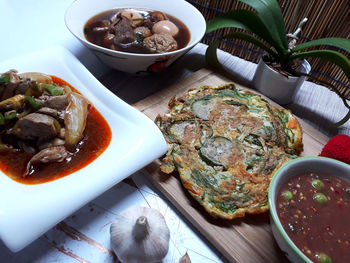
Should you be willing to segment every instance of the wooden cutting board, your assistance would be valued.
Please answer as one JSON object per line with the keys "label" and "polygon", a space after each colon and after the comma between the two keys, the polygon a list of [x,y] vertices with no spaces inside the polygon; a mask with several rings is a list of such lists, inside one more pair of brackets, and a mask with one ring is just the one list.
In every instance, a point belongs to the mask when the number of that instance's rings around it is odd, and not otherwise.
{"label": "wooden cutting board", "polygon": [[[265,213],[260,215],[249,215],[245,218],[228,221],[210,217],[204,210],[187,192],[182,186],[179,178],[175,175],[168,175],[161,172],[159,168],[160,161],[156,160],[145,168],[146,172],[150,179],[156,187],[197,229],[200,233],[212,243],[230,262],[258,263],[265,262],[288,262],[275,241],[271,232],[269,222],[269,213]],[[168,112],[168,102],[174,95],[178,96],[185,92],[191,88],[197,88],[204,85],[216,86],[230,81],[230,80],[206,69],[202,69],[190,77],[170,87],[164,89],[138,102],[134,106],[153,120],[159,114],[163,114]],[[328,140],[328,138],[304,122],[300,120],[303,130],[303,137],[304,149],[303,156],[318,155]],[[272,105],[279,106],[268,99]],[[239,85],[237,87],[246,88]]]}

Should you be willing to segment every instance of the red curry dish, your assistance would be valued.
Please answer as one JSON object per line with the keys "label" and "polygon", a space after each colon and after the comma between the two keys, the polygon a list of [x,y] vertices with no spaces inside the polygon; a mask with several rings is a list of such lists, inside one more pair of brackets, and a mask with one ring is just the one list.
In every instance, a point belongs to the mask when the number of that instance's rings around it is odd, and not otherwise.
{"label": "red curry dish", "polygon": [[87,99],[66,82],[60,78],[39,73],[27,73],[19,74],[14,69],[0,75],[0,169],[13,180],[26,184],[37,184],[54,180],[72,173],[86,166],[98,157],[108,146],[111,140],[111,129],[103,117]]}
{"label": "red curry dish", "polygon": [[101,13],[91,18],[84,27],[84,33],[87,40],[97,45],[114,50],[132,53],[140,53],[144,54],[153,53],[161,53],[168,52],[180,49],[186,46],[190,39],[190,33],[187,27],[179,20],[169,15],[159,11],[154,11],[143,9],[113,9]]}
{"label": "red curry dish", "polygon": [[350,219],[350,182],[338,177],[322,174],[309,173],[293,177],[282,186],[277,197],[277,212],[282,225],[290,238],[301,251],[314,262],[325,263],[350,262],[350,229],[349,225]]}

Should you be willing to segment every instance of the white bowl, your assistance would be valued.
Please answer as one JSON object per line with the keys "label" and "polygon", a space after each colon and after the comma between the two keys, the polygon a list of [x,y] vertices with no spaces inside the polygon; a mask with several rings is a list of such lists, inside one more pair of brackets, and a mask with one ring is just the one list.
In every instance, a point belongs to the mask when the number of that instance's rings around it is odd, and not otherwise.
{"label": "white bowl", "polygon": [[[195,45],[201,40],[204,35],[206,27],[205,19],[197,9],[187,2],[183,0],[154,0],[150,1],[138,0],[105,0],[101,1],[91,0],[75,0],[65,13],[65,21],[66,25],[73,35],[79,39],[84,45],[90,49],[106,64],[115,69],[134,74],[142,72],[147,72],[148,67],[155,63],[162,63],[163,68],[167,67],[182,55],[189,51]],[[94,44],[86,40],[83,30],[86,23],[90,18],[100,13],[115,8],[144,8],[161,11],[173,16],[183,22],[188,28],[190,32],[190,40],[186,47],[175,51],[158,54],[144,54],[130,53],[112,50]]]}
{"label": "white bowl", "polygon": [[94,106],[104,117],[112,130],[112,138],[108,147],[98,158],[78,171],[56,180],[50,182],[34,185],[27,185],[16,182],[0,171],[0,238],[8,248],[15,252],[20,250],[65,218],[102,193],[128,176],[146,165],[166,152],[167,146],[162,134],[153,121],[137,110],[117,97],[106,88],[70,53],[62,47],[56,47],[6,61],[0,63],[0,73],[13,68],[23,72],[41,72],[51,75],[55,75],[67,81],[91,101]]}
{"label": "white bowl", "polygon": [[350,179],[350,165],[336,160],[324,157],[301,157],[290,161],[285,164],[279,169],[277,171],[272,179],[270,184],[268,198],[270,210],[270,222],[273,234],[279,246],[291,262],[297,263],[302,262],[313,263],[292,241],[284,229],[279,219],[276,209],[276,200],[280,187],[288,180],[292,177],[302,174],[311,172],[325,174],[329,174],[343,178],[349,181]]}

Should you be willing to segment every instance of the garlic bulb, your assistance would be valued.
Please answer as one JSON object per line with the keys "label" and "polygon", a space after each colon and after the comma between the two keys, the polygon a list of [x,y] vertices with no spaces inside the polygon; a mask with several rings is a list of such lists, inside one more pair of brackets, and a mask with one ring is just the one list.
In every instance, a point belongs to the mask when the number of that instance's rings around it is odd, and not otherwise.
{"label": "garlic bulb", "polygon": [[158,262],[164,258],[168,252],[170,235],[169,229],[162,214],[155,209],[144,207],[131,207],[120,214],[110,227],[111,243],[112,248],[121,262],[128,263],[136,263],[141,262],[145,263]]}
{"label": "garlic bulb", "polygon": [[179,263],[191,263],[191,261],[189,255],[188,256],[187,251],[184,256],[180,259]]}

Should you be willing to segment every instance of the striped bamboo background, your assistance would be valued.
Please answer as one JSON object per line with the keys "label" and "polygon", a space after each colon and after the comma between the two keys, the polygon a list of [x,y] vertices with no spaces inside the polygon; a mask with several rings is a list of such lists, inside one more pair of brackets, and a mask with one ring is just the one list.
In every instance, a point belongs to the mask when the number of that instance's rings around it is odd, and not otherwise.
{"label": "striped bamboo background", "polygon": [[[327,37],[337,37],[350,38],[350,0],[278,0],[281,7],[288,32],[293,33],[296,29],[299,23],[304,17],[308,17],[308,21],[303,28],[300,38],[300,43],[308,40],[312,40]],[[309,61],[312,67],[312,74],[317,78],[323,81],[329,82],[336,86],[341,93],[346,94],[345,98],[350,99],[350,82],[342,71],[337,67],[323,60],[311,58],[307,60]],[[244,8],[249,9],[246,5],[236,0],[186,0],[200,10],[207,21],[227,11]],[[232,54],[250,61],[257,62],[262,52],[253,45],[243,41],[238,40],[228,41],[221,41],[220,48]],[[230,32],[230,29],[223,29],[206,35],[202,42],[208,44],[212,43],[213,40]],[[349,53],[345,51],[341,51],[345,56],[350,57]]]}

